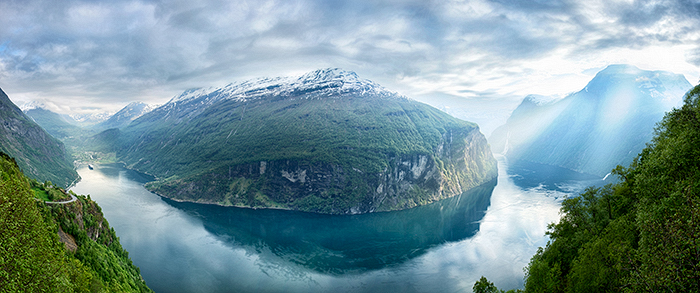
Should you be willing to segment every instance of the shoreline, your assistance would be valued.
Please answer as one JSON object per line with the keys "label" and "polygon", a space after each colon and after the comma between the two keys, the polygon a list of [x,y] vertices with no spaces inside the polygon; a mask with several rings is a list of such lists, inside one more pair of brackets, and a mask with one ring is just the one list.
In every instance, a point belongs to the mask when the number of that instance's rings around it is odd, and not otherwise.
{"label": "shoreline", "polygon": [[442,199],[428,203],[429,204],[420,205],[406,209],[393,210],[387,211],[376,211],[364,213],[333,214],[329,213],[324,213],[305,211],[285,208],[273,207],[255,207],[245,206],[225,205],[209,202],[198,202],[187,200],[177,199],[171,198],[153,191],[143,188],[152,193],[164,199],[180,203],[202,204],[207,205],[213,205],[228,208],[237,208],[257,210],[280,210],[313,214],[335,216],[351,216],[364,215],[395,212],[406,211],[417,208],[437,203],[441,201],[448,200],[482,186],[489,184],[494,183],[494,187],[497,185],[498,177],[495,178],[466,190],[461,193]]}

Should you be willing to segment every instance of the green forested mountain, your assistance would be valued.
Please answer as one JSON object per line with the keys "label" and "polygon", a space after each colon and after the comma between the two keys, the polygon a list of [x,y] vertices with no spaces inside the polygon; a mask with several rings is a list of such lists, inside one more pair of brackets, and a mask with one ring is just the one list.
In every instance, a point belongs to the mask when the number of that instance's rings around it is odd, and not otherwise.
{"label": "green forested mountain", "polygon": [[601,188],[590,188],[580,196],[567,199],[563,202],[561,221],[549,227],[550,243],[533,257],[528,267],[525,288],[527,292],[700,292],[700,86],[696,86],[686,97],[682,108],[675,109],[666,115],[657,127],[653,140],[627,168],[619,167],[614,171],[622,180],[618,184]]}
{"label": "green forested mountain", "polygon": [[[333,69],[312,72],[298,78],[263,79],[234,84],[221,88],[190,90],[137,119],[119,132],[100,136],[102,140],[111,138],[120,141],[116,156],[131,168],[157,176],[159,180],[146,185],[150,190],[177,200],[251,207],[270,207],[329,213],[359,213],[409,208],[453,196],[496,177],[496,162],[483,135],[475,124],[456,119],[431,107],[388,91],[370,81],[359,79],[355,73]],[[117,145],[102,141],[101,146]]]}
{"label": "green forested mountain", "polygon": [[4,152],[15,158],[19,166],[28,177],[41,181],[50,181],[59,186],[67,187],[79,177],[74,168],[72,158],[67,154],[63,143],[50,135],[36,123],[26,116],[8,97],[0,88],[0,151]]}
{"label": "green forested mountain", "polygon": [[[150,292],[140,275],[138,268],[133,265],[126,251],[122,249],[114,230],[110,228],[99,207],[95,202],[82,196],[72,203],[48,205],[35,199],[30,180],[23,175],[15,161],[4,153],[0,153],[0,236],[0,292]],[[44,191],[64,193],[61,189],[33,182]]]}

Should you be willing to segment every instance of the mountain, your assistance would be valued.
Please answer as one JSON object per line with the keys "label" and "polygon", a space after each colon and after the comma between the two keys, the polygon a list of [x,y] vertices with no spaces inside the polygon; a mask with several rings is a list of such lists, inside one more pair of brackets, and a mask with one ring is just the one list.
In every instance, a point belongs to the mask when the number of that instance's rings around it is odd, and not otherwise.
{"label": "mountain", "polygon": [[81,127],[77,126],[75,121],[67,115],[61,115],[41,107],[31,108],[33,109],[24,110],[23,112],[50,134],[54,137],[59,139],[63,139],[74,136],[79,135],[82,131]]}
{"label": "mountain", "polygon": [[496,129],[489,140],[495,153],[503,153],[509,158],[529,161],[563,167],[580,172],[604,176],[616,166],[629,164],[653,137],[655,123],[660,121],[666,111],[681,105],[683,96],[692,86],[682,75],[661,71],[646,71],[630,65],[610,65],[599,73],[580,91],[559,100],[543,101],[543,97],[529,96],[515,109],[506,124]]}
{"label": "mountain", "polygon": [[15,158],[19,166],[28,177],[42,181],[50,181],[59,186],[66,187],[79,178],[78,174],[74,169],[73,163],[62,142],[53,137],[23,113],[0,88],[0,151],[4,152]]}
{"label": "mountain", "polygon": [[106,120],[99,123],[94,126],[94,128],[99,129],[122,128],[129,124],[132,121],[146,113],[154,109],[154,107],[150,105],[146,104],[142,102],[132,102],[110,117]]}
{"label": "mountain", "polygon": [[30,113],[36,109],[41,109],[58,115],[63,122],[80,127],[84,127],[91,126],[95,124],[103,121],[107,119],[112,114],[106,112],[100,113],[85,113],[63,114],[59,114],[50,109],[56,109],[50,103],[46,103],[39,101],[32,101],[23,104],[18,107],[25,113]]}
{"label": "mountain", "polygon": [[391,92],[368,80],[360,79],[355,73],[333,68],[308,73],[300,77],[267,78],[231,84],[220,88],[194,89],[186,91],[162,106],[142,116],[117,133],[105,135],[118,141],[117,157],[131,168],[154,175],[159,179],[146,185],[149,190],[176,200],[249,207],[280,208],[333,214],[360,213],[405,209],[447,198],[494,179],[497,175],[496,162],[486,141],[476,124],[456,119],[434,108]]}

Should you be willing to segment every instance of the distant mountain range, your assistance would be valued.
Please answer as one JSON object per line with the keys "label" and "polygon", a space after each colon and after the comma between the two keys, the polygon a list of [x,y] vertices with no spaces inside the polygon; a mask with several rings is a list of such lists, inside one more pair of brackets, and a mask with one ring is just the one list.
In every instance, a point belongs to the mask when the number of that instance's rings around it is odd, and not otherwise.
{"label": "distant mountain range", "polygon": [[50,181],[58,186],[67,187],[79,177],[73,166],[73,161],[66,151],[63,143],[52,136],[19,109],[0,88],[0,150],[14,158],[21,169],[28,177],[41,181]]}
{"label": "distant mountain range", "polygon": [[691,88],[691,84],[681,75],[662,71],[646,71],[630,65],[611,65],[601,71],[580,91],[558,100],[554,100],[540,96],[528,96],[513,112],[506,124],[494,130],[489,140],[494,153],[501,153],[512,159],[519,159],[567,168],[576,171],[605,177],[616,165],[628,165],[653,137],[655,123],[660,121],[666,111],[681,105],[684,94]]}
{"label": "distant mountain range", "polygon": [[61,117],[61,119],[70,124],[83,127],[91,126],[106,120],[113,115],[107,112],[95,113],[86,113],[60,114],[50,110],[52,108],[42,102],[32,101],[19,106],[22,111],[26,113],[35,112],[31,110],[38,109],[42,109],[48,111],[57,115]]}
{"label": "distant mountain range", "polygon": [[116,146],[117,157],[130,167],[156,176],[159,180],[146,185],[151,191],[176,200],[239,206],[279,208],[338,214],[383,211],[409,208],[456,195],[495,178],[497,174],[495,161],[484,137],[476,124],[458,120],[436,109],[389,91],[373,82],[359,78],[355,73],[333,68],[311,72],[300,77],[266,78],[231,84],[220,88],[192,89],[177,96],[164,105],[138,118],[120,131],[111,130],[98,136],[104,146]]}
{"label": "distant mountain range", "polygon": [[29,103],[22,106],[21,108],[24,112],[53,136],[62,139],[76,134],[76,132],[95,131],[100,131],[112,128],[123,128],[132,121],[157,107],[157,105],[151,105],[141,102],[133,102],[113,114],[106,113],[88,114],[76,114],[70,115],[57,113],[50,110],[45,105],[38,103]]}

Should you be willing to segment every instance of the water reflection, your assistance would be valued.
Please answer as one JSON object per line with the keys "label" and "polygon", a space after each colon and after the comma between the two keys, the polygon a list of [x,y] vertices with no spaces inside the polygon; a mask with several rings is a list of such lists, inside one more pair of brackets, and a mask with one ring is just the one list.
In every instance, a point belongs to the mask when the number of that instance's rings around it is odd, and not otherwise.
{"label": "water reflection", "polygon": [[402,211],[346,216],[328,215],[278,210],[258,210],[178,202],[165,200],[169,204],[193,216],[201,218],[205,229],[233,247],[244,247],[252,253],[260,254],[261,251],[268,250],[284,261],[292,262],[321,273],[335,275],[359,273],[397,265],[424,254],[428,249],[445,243],[459,241],[475,235],[479,229],[479,224],[490,204],[490,198],[497,181],[492,181],[452,198],[428,205]]}
{"label": "water reflection", "polygon": [[580,173],[567,169],[559,167],[522,160],[511,160],[507,166],[507,172],[511,177],[515,185],[524,189],[539,188],[547,190],[571,193],[575,194],[581,192],[588,186],[598,186],[605,183],[601,177],[588,174]]}
{"label": "water reflection", "polygon": [[469,292],[475,281],[484,275],[502,289],[523,288],[523,270],[538,247],[546,244],[547,238],[544,233],[548,224],[559,219],[560,199],[569,193],[542,187],[526,188],[513,184],[520,174],[506,171],[511,170],[505,157],[497,156],[499,163],[499,182],[471,191],[478,194],[464,195],[434,204],[406,211],[356,216],[329,216],[283,211],[239,209],[167,201],[143,189],[143,183],[149,180],[147,176],[115,166],[96,165],[94,171],[83,167],[78,170],[83,179],[73,189],[76,193],[89,194],[97,201],[149,286],[157,292],[438,292]]}

